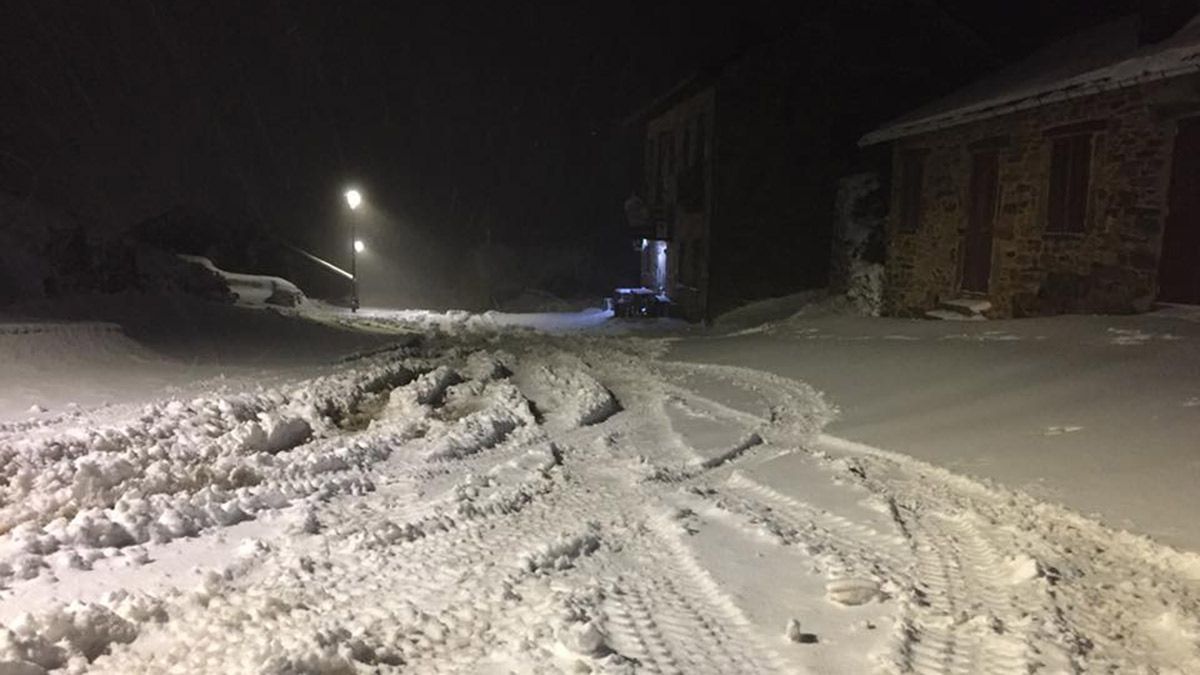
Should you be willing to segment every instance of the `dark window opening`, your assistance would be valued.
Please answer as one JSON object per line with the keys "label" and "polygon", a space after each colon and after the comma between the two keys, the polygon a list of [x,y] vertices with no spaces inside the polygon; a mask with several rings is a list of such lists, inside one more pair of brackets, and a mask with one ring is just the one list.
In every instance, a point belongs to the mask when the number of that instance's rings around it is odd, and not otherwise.
{"label": "dark window opening", "polygon": [[654,202],[657,203],[662,201],[665,197],[664,193],[666,185],[666,173],[671,170],[666,166],[667,158],[667,137],[666,133],[660,133],[658,146],[659,152],[659,159],[654,168],[654,181],[655,189]]}
{"label": "dark window opening", "polygon": [[914,232],[918,229],[920,221],[924,179],[925,159],[926,152],[921,150],[908,150],[903,153],[901,162],[900,227],[903,231]]}
{"label": "dark window opening", "polygon": [[1073,233],[1083,232],[1086,228],[1087,199],[1090,182],[1090,169],[1092,153],[1092,134],[1057,137],[1052,140],[1052,150],[1048,198],[1047,231]]}
{"label": "dark window opening", "polygon": [[673,132],[665,132],[664,140],[666,147],[665,171],[668,176],[671,175],[675,167],[675,140]]}
{"label": "dark window opening", "polygon": [[658,182],[656,147],[654,138],[647,139],[646,150],[646,158],[647,174],[646,178],[648,198],[651,203],[655,203],[657,192]]}
{"label": "dark window opening", "polygon": [[687,123],[684,134],[684,146],[677,175],[677,202],[686,212],[702,212],[705,207],[705,178],[702,159],[702,150],[704,142],[701,132],[703,123],[701,117],[693,134],[693,120]]}

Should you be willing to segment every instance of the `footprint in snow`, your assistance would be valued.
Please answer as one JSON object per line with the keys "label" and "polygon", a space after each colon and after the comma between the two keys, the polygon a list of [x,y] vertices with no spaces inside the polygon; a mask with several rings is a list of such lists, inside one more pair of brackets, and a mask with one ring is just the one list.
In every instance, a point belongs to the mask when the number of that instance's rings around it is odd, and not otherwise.
{"label": "footprint in snow", "polygon": [[881,591],[879,583],[873,580],[857,578],[848,578],[831,581],[826,586],[827,598],[831,601],[844,606],[856,606],[865,604],[877,598]]}

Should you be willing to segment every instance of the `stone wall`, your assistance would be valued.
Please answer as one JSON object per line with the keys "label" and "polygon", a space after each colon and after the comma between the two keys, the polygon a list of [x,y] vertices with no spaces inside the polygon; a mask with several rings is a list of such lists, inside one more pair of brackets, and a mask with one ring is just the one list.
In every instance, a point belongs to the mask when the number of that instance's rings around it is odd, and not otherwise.
{"label": "stone wall", "polygon": [[[713,155],[714,89],[711,85],[681,99],[647,122],[646,132],[645,189],[652,208],[663,213],[671,224],[666,256],[666,290],[676,306],[676,311],[687,320],[698,321],[706,317],[708,296],[709,270],[708,260],[711,214],[711,159]],[[681,179],[687,171],[698,171],[704,183],[701,203],[690,203],[680,193]],[[662,173],[661,190],[653,185],[657,174],[658,146],[665,139],[670,139],[673,159]],[[653,279],[647,275],[643,267],[643,285],[654,287]]]}
{"label": "stone wall", "polygon": [[[1022,316],[1071,312],[1127,313],[1149,309],[1157,292],[1158,257],[1165,214],[1176,118],[1200,112],[1200,77],[1189,76],[1057,103],[898,141],[895,148],[892,205],[888,226],[886,312],[895,315],[919,315],[944,300],[958,297],[963,237],[968,217],[972,145],[981,141],[999,143],[999,193],[994,232],[989,294],[994,316]],[[1045,132],[1067,124],[1103,121],[1094,139],[1085,229],[1080,234],[1045,231],[1052,143]],[[909,149],[927,151],[919,223],[915,232],[900,231],[901,154]]]}

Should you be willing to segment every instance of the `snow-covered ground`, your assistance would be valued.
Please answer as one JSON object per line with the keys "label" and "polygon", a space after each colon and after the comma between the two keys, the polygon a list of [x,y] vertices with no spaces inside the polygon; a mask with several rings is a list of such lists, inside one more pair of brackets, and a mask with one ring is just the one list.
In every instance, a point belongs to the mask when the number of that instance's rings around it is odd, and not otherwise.
{"label": "snow-covered ground", "polygon": [[[376,348],[405,338],[395,331],[347,330],[337,324],[337,314],[330,309],[318,322],[292,310],[258,309],[209,303],[182,297],[100,297],[82,300],[57,312],[0,316],[0,422],[23,419],[32,411],[47,417],[78,413],[83,409],[149,403],[166,396],[183,396],[228,387],[235,389],[309,372],[315,367],[327,366],[345,354]],[[90,319],[86,320],[55,318],[60,312]]]}
{"label": "snow-covered ground", "polygon": [[[890,349],[921,347],[963,370],[993,364],[1010,383],[1026,376],[1038,411],[1059,399],[1040,391],[1068,373],[1022,371],[993,352],[1000,347],[1057,352],[1077,367],[1102,353],[1127,364],[1186,358],[1195,336],[1176,318],[1108,319],[1097,337],[1091,318],[1046,321],[1042,341],[1018,325],[969,326],[829,317],[797,320],[732,336],[656,337],[669,323],[639,330],[592,315],[541,317],[386,312],[289,314],[260,310],[217,325],[219,349],[197,361],[227,374],[175,391],[143,390],[144,402],[27,414],[0,429],[0,673],[84,672],[271,673],[428,672],[919,673],[1200,672],[1200,557],[1119,531],[1039,498],[968,478],[849,432],[871,416],[915,414],[912,425],[953,426],[916,403],[943,401],[969,424],[972,398],[989,396],[986,377],[966,394],[934,376],[918,351],[907,352],[907,400],[866,396]],[[97,368],[110,357],[166,361],[164,379],[190,378],[177,332],[127,327],[59,341],[78,361],[61,368],[45,357],[41,374]],[[1101,420],[1048,413],[1036,439],[1075,440]],[[1187,394],[1186,376],[1132,368],[1171,396]],[[803,367],[806,349],[823,344],[826,365]],[[41,353],[14,332],[6,353]],[[838,362],[860,389],[833,386]],[[94,359],[78,346],[111,341]],[[29,378],[5,363],[0,380]]]}
{"label": "snow-covered ground", "polygon": [[1005,321],[955,322],[869,318],[817,312],[776,323],[675,343],[671,358],[751,367],[803,381],[823,392],[840,413],[828,431],[849,439],[902,452],[961,473],[986,478],[1100,518],[1114,526],[1151,535],[1166,543],[1200,552],[1200,421],[1200,310],[1168,309],[1142,316],[1073,316]]}

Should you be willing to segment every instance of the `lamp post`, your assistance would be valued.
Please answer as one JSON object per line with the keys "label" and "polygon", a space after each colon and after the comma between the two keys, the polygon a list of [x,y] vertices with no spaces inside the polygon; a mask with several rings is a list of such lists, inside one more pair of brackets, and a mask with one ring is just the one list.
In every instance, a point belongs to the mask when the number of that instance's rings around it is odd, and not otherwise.
{"label": "lamp post", "polygon": [[[356,220],[353,213],[350,218],[351,236],[351,269],[352,293],[351,308],[352,312],[356,312],[359,306],[359,300],[357,270],[357,254],[363,251],[365,247],[362,241],[357,238],[356,229]],[[352,212],[359,208],[362,202],[361,193],[356,189],[348,189],[344,194],[347,204]]]}

